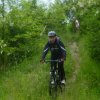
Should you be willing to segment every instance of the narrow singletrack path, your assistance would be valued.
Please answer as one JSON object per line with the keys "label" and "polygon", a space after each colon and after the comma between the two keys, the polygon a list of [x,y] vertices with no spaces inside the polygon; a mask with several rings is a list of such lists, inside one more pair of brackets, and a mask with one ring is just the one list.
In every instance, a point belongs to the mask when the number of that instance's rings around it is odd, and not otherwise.
{"label": "narrow singletrack path", "polygon": [[69,43],[70,52],[73,60],[74,62],[75,70],[73,72],[72,76],[69,80],[68,83],[72,83],[76,81],[77,75],[80,69],[80,61],[79,48],[77,44],[77,42],[73,42]]}

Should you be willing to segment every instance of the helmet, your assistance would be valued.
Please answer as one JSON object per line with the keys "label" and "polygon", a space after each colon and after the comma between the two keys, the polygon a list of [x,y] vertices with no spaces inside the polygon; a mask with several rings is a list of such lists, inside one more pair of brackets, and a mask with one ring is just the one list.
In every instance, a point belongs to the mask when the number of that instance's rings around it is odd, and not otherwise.
{"label": "helmet", "polygon": [[56,36],[56,32],[55,31],[52,31],[48,32],[48,34],[49,38],[51,36]]}

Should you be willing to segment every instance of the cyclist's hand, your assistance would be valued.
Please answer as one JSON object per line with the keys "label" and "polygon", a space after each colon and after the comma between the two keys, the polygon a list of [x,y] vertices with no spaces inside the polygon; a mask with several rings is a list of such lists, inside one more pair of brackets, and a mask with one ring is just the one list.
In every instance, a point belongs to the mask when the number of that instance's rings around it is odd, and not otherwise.
{"label": "cyclist's hand", "polygon": [[40,62],[43,63],[45,62],[44,59],[41,59]]}

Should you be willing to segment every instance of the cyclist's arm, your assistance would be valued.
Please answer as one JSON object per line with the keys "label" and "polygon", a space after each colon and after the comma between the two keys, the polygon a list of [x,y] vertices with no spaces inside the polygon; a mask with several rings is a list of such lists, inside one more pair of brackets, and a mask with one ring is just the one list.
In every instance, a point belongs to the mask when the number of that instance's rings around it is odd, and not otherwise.
{"label": "cyclist's arm", "polygon": [[42,55],[42,59],[45,59],[45,57],[49,50],[49,42],[45,45]]}
{"label": "cyclist's arm", "polygon": [[64,58],[66,61],[66,50],[64,45],[63,42],[59,41],[59,45]]}

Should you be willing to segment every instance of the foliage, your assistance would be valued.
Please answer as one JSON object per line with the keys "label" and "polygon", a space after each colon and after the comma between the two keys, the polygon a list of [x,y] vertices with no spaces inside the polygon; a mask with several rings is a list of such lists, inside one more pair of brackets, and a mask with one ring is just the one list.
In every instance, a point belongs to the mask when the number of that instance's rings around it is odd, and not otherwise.
{"label": "foliage", "polygon": [[[68,97],[68,100],[100,100],[100,71],[99,73],[100,65],[96,61],[100,62],[100,30],[99,32],[100,26],[100,9],[99,5],[100,0],[55,0],[55,4],[50,5],[46,10],[43,5],[37,5],[37,0],[2,0],[0,3],[0,95],[0,100],[6,100],[10,99],[17,100],[29,100],[51,100],[48,94],[49,68],[49,64],[39,64],[39,60],[41,56],[42,50],[48,38],[47,35],[48,31],[52,30],[56,31],[61,38],[65,45],[67,52],[67,58],[65,64],[66,82],[69,83],[65,85],[69,88],[65,88],[65,91],[57,96],[57,100],[66,100]],[[74,34],[72,31],[73,28],[71,23],[74,16],[79,19],[80,25],[80,34]],[[73,59],[74,56],[71,56],[71,44],[76,41],[79,50],[75,50],[75,56],[77,52],[79,54],[79,62],[76,57],[77,63]],[[75,73],[77,73],[75,83],[70,80]],[[75,64],[79,66],[76,70]],[[3,7],[3,2],[4,4],[5,7]],[[4,68],[7,67],[7,70]],[[90,57],[89,55],[90,52]]]}
{"label": "foliage", "polygon": [[83,16],[80,17],[81,21],[81,34],[84,34],[88,35],[90,41],[89,44],[89,50],[91,57],[97,61],[100,61],[100,30],[99,32],[100,26],[100,15],[99,8],[98,4],[96,5],[92,5],[89,7],[88,8],[86,12],[85,12]]}
{"label": "foliage", "polygon": [[67,28],[66,30],[66,24],[63,23],[66,18],[64,10],[64,6],[61,6],[63,5],[59,2],[56,2],[54,6],[53,4],[48,11],[47,15],[47,19],[46,23],[47,27],[46,32],[51,31],[49,30],[54,30],[58,33],[62,34],[66,33]]}
{"label": "foliage", "polygon": [[[6,64],[15,62],[17,63],[21,61],[25,58],[29,56],[32,56],[31,53],[34,53],[34,48],[36,38],[40,36],[40,34],[42,31],[44,27],[44,24],[42,19],[44,19],[44,8],[40,6],[36,6],[36,0],[30,1],[28,2],[24,0],[19,5],[17,2],[17,4],[12,1],[8,2],[10,10],[10,11],[5,13],[5,20],[2,26],[2,22],[0,26],[1,36],[2,36],[3,33],[4,38],[1,37],[1,43],[0,45],[2,48],[0,49],[1,55],[0,57],[4,56],[1,61],[1,64],[4,59],[4,63],[2,64]],[[6,44],[6,47],[4,48],[3,49],[3,44]],[[3,16],[2,18],[1,16],[1,20],[4,20]],[[29,48],[32,47],[32,49]],[[2,27],[4,26],[5,28]],[[14,5],[12,4],[14,3]],[[2,42],[3,40],[3,43]]]}
{"label": "foliage", "polygon": [[92,33],[92,35],[90,37],[90,45],[89,46],[90,50],[90,54],[93,59],[99,63],[100,59],[100,31],[96,32],[98,33]]}

